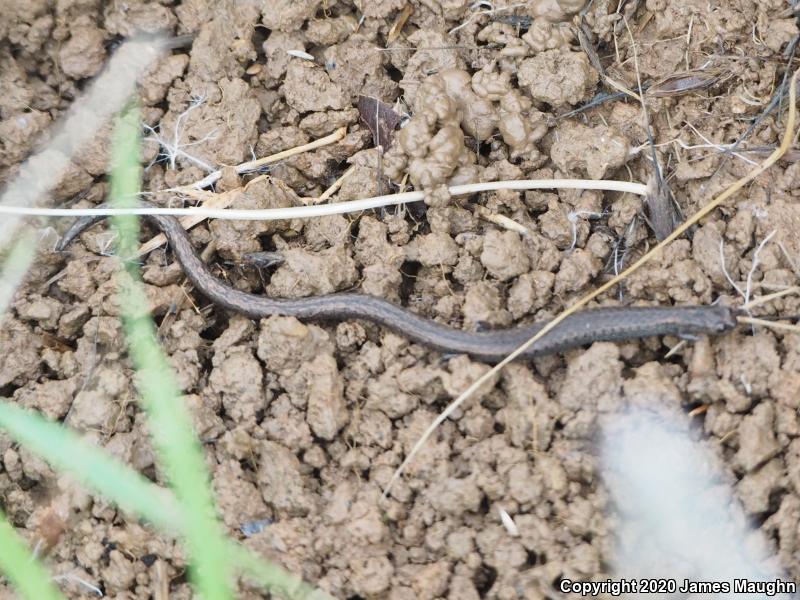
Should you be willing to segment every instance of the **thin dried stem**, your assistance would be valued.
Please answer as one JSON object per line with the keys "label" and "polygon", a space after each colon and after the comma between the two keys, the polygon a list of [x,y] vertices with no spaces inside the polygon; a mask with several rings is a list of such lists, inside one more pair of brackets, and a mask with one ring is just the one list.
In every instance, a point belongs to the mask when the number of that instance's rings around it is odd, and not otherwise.
{"label": "thin dried stem", "polygon": [[763,296],[756,298],[741,307],[742,309],[748,311],[755,307],[769,302],[778,298],[793,294],[800,292],[800,287],[796,286],[792,286],[792,287],[782,290]]}
{"label": "thin dried stem", "polygon": [[521,224],[506,216],[491,212],[490,210],[482,206],[475,206],[475,212],[480,218],[493,223],[510,231],[514,231],[524,236],[530,236],[531,232],[528,228]]}
{"label": "thin dried stem", "polygon": [[[310,150],[334,143],[344,138],[347,132],[347,127],[341,127],[331,134],[327,136],[306,144],[265,157],[239,164],[234,167],[239,174],[255,171],[264,166]],[[192,189],[202,189],[212,185],[222,177],[222,170],[221,169],[211,173],[204,178],[190,185],[169,189],[163,191],[182,191],[187,188]]]}
{"label": "thin dried stem", "polygon": [[794,325],[786,323],[766,320],[753,317],[748,317],[740,316],[736,318],[740,323],[752,325],[758,325],[778,330],[794,332],[795,333],[800,333],[800,325]]}
{"label": "thin dried stem", "polygon": [[345,181],[355,170],[355,166],[351,166],[327,189],[317,198],[309,199],[305,202],[308,204],[321,204],[325,202],[339,190]]}
{"label": "thin dried stem", "polygon": [[[0,206],[0,214],[55,217],[142,215],[159,215],[188,216],[232,220],[280,220],[351,213],[394,205],[424,200],[424,192],[414,191],[322,205],[290,207],[269,209],[222,209],[201,207],[189,208],[172,207],[98,208],[79,209],[63,208],[42,208],[11,206]],[[628,192],[644,196],[648,192],[645,184],[611,180],[551,179],[536,180],[515,180],[473,183],[451,186],[447,189],[451,195],[456,196],[496,190],[583,189]],[[179,190],[183,193],[209,197],[210,193],[191,188]]]}
{"label": "thin dried stem", "polygon": [[753,255],[752,264],[747,276],[744,298],[745,305],[749,304],[752,291],[752,280],[754,273],[758,266],[759,262],[759,255],[765,246],[777,232],[777,230],[773,230],[756,248]]}

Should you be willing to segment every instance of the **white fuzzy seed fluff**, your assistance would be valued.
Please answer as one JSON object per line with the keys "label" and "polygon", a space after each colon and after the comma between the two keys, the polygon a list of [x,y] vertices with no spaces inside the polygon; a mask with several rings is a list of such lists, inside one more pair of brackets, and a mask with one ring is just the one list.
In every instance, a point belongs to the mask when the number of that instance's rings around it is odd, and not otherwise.
{"label": "white fuzzy seed fluff", "polygon": [[[724,482],[714,454],[707,445],[693,441],[686,417],[682,415],[669,417],[639,410],[610,418],[603,428],[603,478],[609,491],[618,522],[613,564],[617,578],[667,578],[676,580],[679,590],[686,579],[693,582],[729,582],[732,587],[734,579],[769,580],[781,579],[782,573],[773,556],[774,550],[766,538],[750,526],[729,485]],[[730,594],[689,594],[690,598],[760,598],[764,595],[734,594],[732,589]],[[687,594],[671,594],[630,596],[645,598],[686,598]]]}

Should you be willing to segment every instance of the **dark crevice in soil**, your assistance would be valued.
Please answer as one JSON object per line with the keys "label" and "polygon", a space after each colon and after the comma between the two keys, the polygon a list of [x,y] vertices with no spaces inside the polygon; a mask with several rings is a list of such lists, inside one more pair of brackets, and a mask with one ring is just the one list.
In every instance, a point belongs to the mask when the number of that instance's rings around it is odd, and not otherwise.
{"label": "dark crevice in soil", "polygon": [[390,77],[392,81],[399,82],[403,79],[403,73],[393,65],[388,65],[386,68],[386,74]]}
{"label": "dark crevice in soil", "polygon": [[16,390],[22,386],[15,385],[11,383],[0,387],[0,397],[11,398]]}
{"label": "dark crevice in soil", "polygon": [[408,261],[403,263],[400,271],[402,276],[402,280],[399,292],[401,299],[404,303],[408,300],[409,296],[414,292],[415,280],[417,274],[422,267],[421,263]]}
{"label": "dark crevice in soil", "polygon": [[526,553],[527,554],[527,558],[524,566],[527,568],[531,568],[535,566],[544,562],[544,559],[539,556],[536,552],[528,550]]}
{"label": "dark crevice in soil", "polygon": [[[228,320],[227,316],[218,316],[217,318],[211,318],[206,322],[206,326],[199,334],[202,339],[212,342],[218,338],[227,328],[228,324]],[[222,313],[217,314],[221,315]]]}
{"label": "dark crevice in soil", "polygon": [[482,597],[490,590],[497,578],[497,571],[492,566],[482,565],[478,570],[473,578],[473,583],[479,593]]}

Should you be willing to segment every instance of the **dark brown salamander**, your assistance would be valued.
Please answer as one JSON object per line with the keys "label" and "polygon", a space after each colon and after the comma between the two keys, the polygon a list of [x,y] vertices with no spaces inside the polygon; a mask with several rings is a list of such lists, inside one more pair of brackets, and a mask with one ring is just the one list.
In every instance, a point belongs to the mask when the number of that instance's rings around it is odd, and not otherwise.
{"label": "dark brown salamander", "polygon": [[[377,297],[354,293],[339,293],[299,299],[275,299],[234,289],[215,277],[196,254],[185,230],[174,217],[159,215],[144,216],[165,234],[177,259],[198,291],[219,306],[255,319],[276,315],[294,316],[301,319],[324,320],[365,319],[385,327],[413,341],[445,353],[464,353],[486,362],[498,362],[535,335],[546,324],[541,322],[506,330],[471,332],[444,326]],[[619,341],[661,335],[689,337],[705,334],[717,335],[733,329],[737,323],[733,309],[722,305],[671,307],[613,307],[585,310],[570,316],[522,354],[520,359],[555,353],[601,341]],[[81,233],[105,217],[85,217],[79,219],[66,233],[56,249],[63,250]]]}

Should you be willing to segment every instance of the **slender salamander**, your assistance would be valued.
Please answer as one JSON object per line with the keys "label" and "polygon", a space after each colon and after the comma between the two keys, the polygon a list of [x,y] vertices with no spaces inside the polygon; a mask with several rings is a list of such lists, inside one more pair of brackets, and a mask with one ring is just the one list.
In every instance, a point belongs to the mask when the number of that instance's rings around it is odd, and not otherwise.
{"label": "slender salamander", "polygon": [[[387,328],[413,341],[445,353],[462,353],[490,363],[498,362],[536,334],[546,323],[539,322],[512,329],[473,332],[456,329],[440,324],[380,298],[356,293],[338,293],[299,299],[277,299],[238,290],[219,280],[197,256],[186,232],[176,218],[170,216],[148,215],[144,216],[165,234],[178,261],[197,290],[215,304],[254,319],[275,315],[293,316],[300,319],[323,320],[366,319]],[[528,358],[555,353],[601,341],[618,341],[662,335],[689,337],[705,334],[721,334],[734,328],[737,323],[733,309],[718,304],[703,306],[659,307],[606,307],[581,311],[569,317],[529,348],[519,358]],[[105,217],[84,217],[77,220],[60,241],[56,249],[62,251],[81,233]]]}

